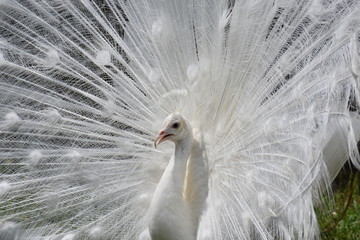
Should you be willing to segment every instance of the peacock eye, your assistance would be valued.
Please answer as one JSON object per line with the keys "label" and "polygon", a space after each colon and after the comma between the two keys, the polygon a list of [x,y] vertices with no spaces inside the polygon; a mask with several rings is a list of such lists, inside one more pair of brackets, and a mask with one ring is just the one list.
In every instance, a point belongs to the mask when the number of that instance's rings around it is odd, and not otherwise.
{"label": "peacock eye", "polygon": [[173,124],[172,127],[172,128],[177,129],[179,127],[179,123],[177,122]]}

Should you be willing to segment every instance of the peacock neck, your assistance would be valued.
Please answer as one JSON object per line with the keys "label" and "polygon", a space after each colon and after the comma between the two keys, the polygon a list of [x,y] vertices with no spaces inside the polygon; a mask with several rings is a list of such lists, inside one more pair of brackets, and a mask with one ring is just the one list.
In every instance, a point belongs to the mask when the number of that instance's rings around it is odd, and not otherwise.
{"label": "peacock neck", "polygon": [[174,190],[180,195],[184,194],[183,193],[185,179],[187,162],[188,159],[191,151],[192,137],[185,139],[176,143],[174,153],[168,166],[170,171],[171,171],[171,175],[173,183]]}
{"label": "peacock neck", "polygon": [[183,195],[187,161],[191,152],[192,144],[192,137],[191,135],[175,144],[175,151],[157,187],[152,200],[150,208],[149,230],[152,239],[170,239],[165,236],[173,236],[173,239],[193,239],[185,236],[182,234],[189,234],[190,231],[184,227],[188,217],[185,213],[186,209]]}
{"label": "peacock neck", "polygon": [[168,197],[159,197],[162,199],[168,199],[172,196],[178,200],[181,199],[182,201],[182,196],[184,188],[187,161],[189,157],[191,151],[192,143],[192,136],[190,135],[182,140],[175,143],[175,149],[172,157],[163,175],[155,192],[155,195],[165,195]]}

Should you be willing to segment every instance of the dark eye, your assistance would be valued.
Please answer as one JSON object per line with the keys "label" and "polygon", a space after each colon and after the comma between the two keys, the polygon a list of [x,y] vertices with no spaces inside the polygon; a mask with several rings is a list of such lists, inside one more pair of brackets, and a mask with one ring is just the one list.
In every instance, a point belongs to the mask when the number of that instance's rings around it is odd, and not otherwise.
{"label": "dark eye", "polygon": [[173,124],[172,127],[173,128],[177,129],[179,127],[179,123],[177,122]]}

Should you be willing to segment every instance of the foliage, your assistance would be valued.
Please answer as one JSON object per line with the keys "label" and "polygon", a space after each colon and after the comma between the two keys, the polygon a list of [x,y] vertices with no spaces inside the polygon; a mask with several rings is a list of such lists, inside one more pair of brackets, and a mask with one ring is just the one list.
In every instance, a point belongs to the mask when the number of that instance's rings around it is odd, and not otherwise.
{"label": "foliage", "polygon": [[338,179],[342,179],[343,183],[339,184],[338,185],[333,198],[325,198],[326,211],[317,209],[318,218],[322,233],[322,240],[349,240],[360,239],[360,176],[359,172],[349,174],[347,170],[339,174]]}

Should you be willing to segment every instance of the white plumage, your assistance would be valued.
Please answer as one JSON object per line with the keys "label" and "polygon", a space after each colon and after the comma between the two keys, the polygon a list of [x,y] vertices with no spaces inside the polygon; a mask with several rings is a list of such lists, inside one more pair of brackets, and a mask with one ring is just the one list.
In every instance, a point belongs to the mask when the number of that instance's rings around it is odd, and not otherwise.
{"label": "white plumage", "polygon": [[[146,239],[152,235],[164,239],[270,239],[319,239],[319,230],[314,208],[348,158],[360,169],[359,153],[356,145],[359,140],[360,2],[353,0],[334,0],[330,1],[204,0],[135,0],[102,0],[52,1],[2,0],[0,7],[0,239]],[[177,149],[165,142],[155,149],[152,142],[167,115],[178,111],[193,130],[181,167],[172,168]],[[176,188],[169,188],[173,194],[165,194],[170,182],[162,179],[174,177],[168,168],[180,178]],[[173,217],[159,217],[173,212]]]}
{"label": "white plumage", "polygon": [[155,146],[164,141],[169,140],[175,143],[175,148],[174,153],[159,182],[153,195],[149,210],[148,231],[152,239],[196,239],[197,231],[202,211],[203,211],[208,191],[208,174],[207,163],[203,153],[204,149],[201,146],[201,133],[197,133],[193,137],[191,124],[186,120],[179,113],[175,113],[168,116],[165,120],[163,129],[161,130],[155,140]]}

